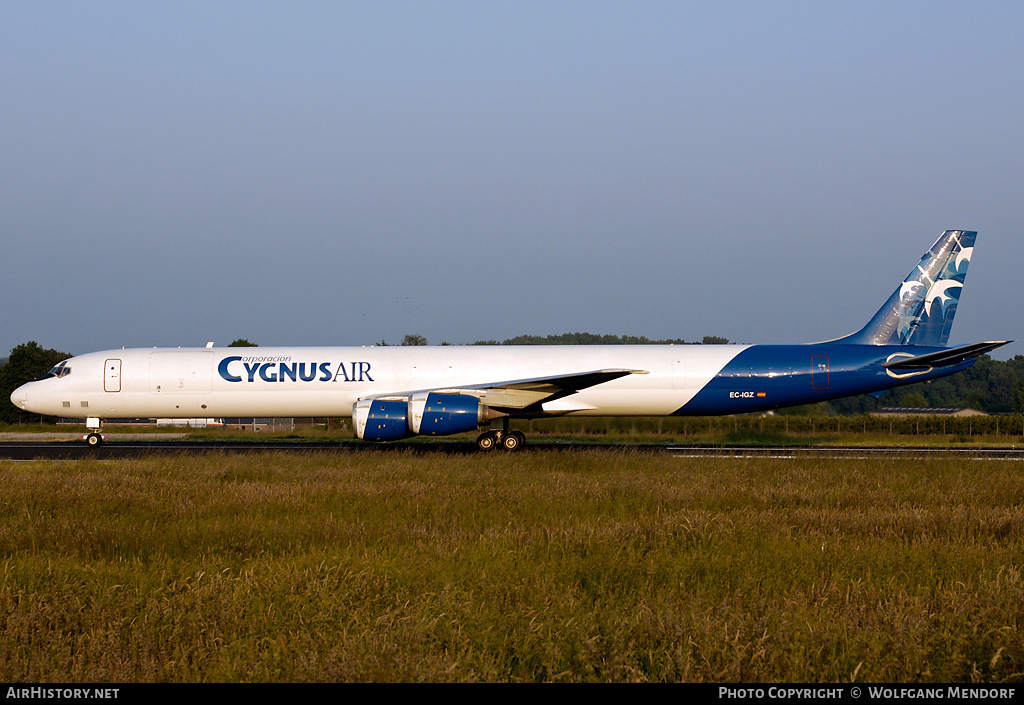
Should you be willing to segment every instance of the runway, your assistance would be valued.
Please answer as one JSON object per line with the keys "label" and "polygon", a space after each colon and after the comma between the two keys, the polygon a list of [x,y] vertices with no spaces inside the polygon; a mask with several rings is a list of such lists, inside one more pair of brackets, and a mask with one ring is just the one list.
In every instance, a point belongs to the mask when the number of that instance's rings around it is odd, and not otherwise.
{"label": "runway", "polygon": [[[362,452],[444,454],[470,454],[479,453],[473,440],[402,441],[390,443],[369,443],[356,440],[326,441],[284,440],[220,441],[189,440],[184,434],[168,434],[161,436],[115,435],[98,448],[90,448],[74,434],[43,439],[41,434],[4,434],[0,439],[0,459],[24,461],[37,460],[67,460],[135,458],[158,455],[229,453],[257,454],[264,453],[343,453]],[[968,459],[994,459],[1024,461],[1024,447],[852,446],[709,446],[666,443],[621,443],[530,439],[520,453],[537,451],[648,452],[669,453],[678,457],[774,458],[840,458],[853,460],[886,457],[954,457]]]}

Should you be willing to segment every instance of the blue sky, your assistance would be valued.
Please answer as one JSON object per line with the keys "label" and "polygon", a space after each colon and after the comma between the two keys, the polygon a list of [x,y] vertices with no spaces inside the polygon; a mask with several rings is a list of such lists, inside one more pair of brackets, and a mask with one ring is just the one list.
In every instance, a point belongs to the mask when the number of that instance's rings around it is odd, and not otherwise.
{"label": "blue sky", "polygon": [[[369,344],[417,332],[437,344],[579,331],[697,339],[711,334],[746,343],[812,342],[860,329],[945,228],[980,231],[950,344],[1023,337],[1024,187],[1024,4],[1017,2],[217,2],[6,2],[0,32],[0,295],[4,299],[0,355],[29,340],[74,353],[125,346],[225,344],[241,336],[265,345]],[[1024,352],[1018,342],[995,353],[1001,359]]]}

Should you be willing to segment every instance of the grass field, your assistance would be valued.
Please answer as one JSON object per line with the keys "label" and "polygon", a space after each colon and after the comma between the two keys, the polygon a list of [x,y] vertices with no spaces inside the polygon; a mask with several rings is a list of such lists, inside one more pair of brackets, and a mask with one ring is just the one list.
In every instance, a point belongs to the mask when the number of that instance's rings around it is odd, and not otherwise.
{"label": "grass field", "polygon": [[382,452],[217,454],[114,461],[0,463],[0,615],[0,682],[272,681],[549,681],[1018,682],[1024,679],[1024,465],[995,460],[683,459],[664,453],[593,451],[529,451],[518,454],[464,455],[391,450]]}

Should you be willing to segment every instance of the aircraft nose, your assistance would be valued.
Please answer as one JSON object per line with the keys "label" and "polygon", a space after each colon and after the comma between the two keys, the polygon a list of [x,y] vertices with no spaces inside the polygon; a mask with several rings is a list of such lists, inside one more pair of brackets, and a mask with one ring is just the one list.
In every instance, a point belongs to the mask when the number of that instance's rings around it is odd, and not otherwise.
{"label": "aircraft nose", "polygon": [[28,385],[23,385],[14,390],[10,397],[11,402],[19,409],[26,410],[29,396],[28,391]]}

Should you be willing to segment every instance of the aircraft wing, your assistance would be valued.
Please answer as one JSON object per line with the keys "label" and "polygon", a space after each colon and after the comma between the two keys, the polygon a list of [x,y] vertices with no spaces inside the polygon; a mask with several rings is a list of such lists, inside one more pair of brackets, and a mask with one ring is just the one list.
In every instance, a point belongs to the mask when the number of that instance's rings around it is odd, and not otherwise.
{"label": "aircraft wing", "polygon": [[415,393],[427,391],[450,394],[462,394],[475,397],[492,409],[501,410],[521,410],[533,405],[556,400],[576,393],[581,390],[633,374],[648,374],[643,370],[617,369],[606,369],[517,380],[391,393],[368,396],[367,399],[406,399]]}
{"label": "aircraft wing", "polygon": [[895,358],[883,363],[883,367],[889,369],[918,369],[928,367],[942,367],[955,365],[1007,344],[1013,341],[987,341],[915,356]]}

